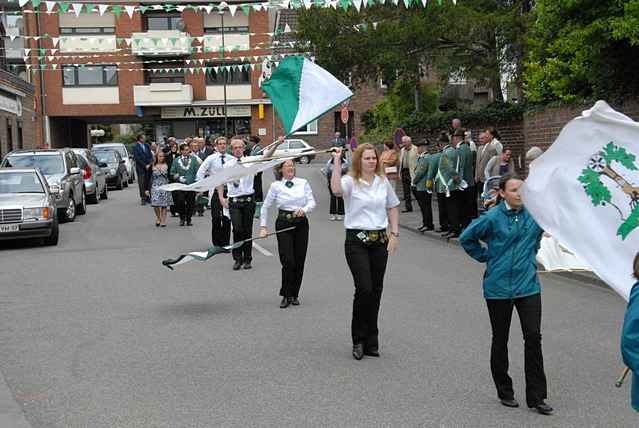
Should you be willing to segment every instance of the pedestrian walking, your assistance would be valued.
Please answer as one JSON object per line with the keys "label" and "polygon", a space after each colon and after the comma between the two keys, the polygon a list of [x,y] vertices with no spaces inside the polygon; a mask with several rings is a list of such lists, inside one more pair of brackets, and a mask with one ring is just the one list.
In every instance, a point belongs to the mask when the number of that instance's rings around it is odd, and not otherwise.
{"label": "pedestrian walking", "polygon": [[[334,159],[331,157],[323,169],[323,172],[327,179],[330,200],[329,207],[329,221],[339,221],[343,220],[344,212],[344,201],[342,197],[334,194],[332,190],[331,181],[333,170]],[[348,172],[348,162],[345,156],[345,152],[342,152],[340,175],[341,176]]]}
{"label": "pedestrian walking", "polygon": [[[175,181],[186,185],[194,183],[199,166],[197,158],[190,154],[189,144],[183,143],[179,147],[181,155],[174,160],[170,172],[171,175]],[[180,226],[192,226],[192,218],[195,200],[195,193],[190,191],[175,191],[175,203],[177,211],[180,217]]]}
{"label": "pedestrian walking", "polygon": [[[232,182],[227,185],[227,197],[224,196],[224,186],[220,185],[217,189],[218,197],[221,205],[229,210],[232,226],[233,243],[250,239],[252,235],[254,215],[256,206],[253,187],[254,175],[242,177],[238,180]],[[246,270],[252,268],[252,242],[244,242],[241,247],[232,249],[234,262],[233,269],[237,271],[242,268]],[[255,157],[244,157],[245,143],[241,137],[236,136],[231,139],[231,146],[232,156],[224,163],[224,168],[229,168],[245,160],[254,160]],[[266,158],[272,156],[279,145],[285,141],[282,135],[261,157]]]}
{"label": "pedestrian walking", "polygon": [[133,157],[135,162],[136,174],[138,178],[139,195],[140,197],[141,205],[146,205],[148,201],[147,193],[150,174],[153,161],[153,155],[149,146],[145,142],[145,138],[144,134],[138,134],[136,138],[136,142],[133,148]]}
{"label": "pedestrian walking", "polygon": [[405,205],[405,209],[401,212],[405,213],[413,211],[412,204],[412,195],[411,197],[412,187],[411,183],[414,177],[417,158],[417,148],[414,144],[413,146],[411,137],[407,136],[403,136],[401,139],[402,145],[399,158],[399,174],[402,185]]}
{"label": "pedestrian walking", "polygon": [[278,249],[282,272],[281,286],[279,294],[282,298],[279,308],[285,308],[291,305],[299,305],[299,292],[301,287],[308,244],[309,226],[307,215],[315,208],[316,204],[309,181],[295,176],[295,164],[293,160],[288,160],[274,168],[276,181],[272,183],[262,206],[260,217],[260,236],[265,237],[268,233],[267,222],[269,208],[274,205],[278,210],[275,231],[293,227],[294,229],[277,234]]}
{"label": "pedestrian walking", "polygon": [[[175,160],[179,155],[177,142],[175,137],[169,137],[167,141],[168,141],[169,150],[166,155],[166,159],[168,166],[170,172],[174,158]],[[177,212],[174,202],[175,196],[174,192],[171,192],[171,204],[169,207],[169,211],[172,217],[177,217]],[[169,183],[173,182],[173,177],[169,174]]]}
{"label": "pedestrian walking", "polygon": [[164,152],[160,150],[157,154],[152,169],[150,184],[150,189],[149,193],[151,204],[154,210],[156,217],[156,227],[166,227],[167,209],[172,203],[171,192],[165,191],[160,189],[161,186],[168,184],[170,171],[168,164],[166,161],[166,156]]}
{"label": "pedestrian walking", "polygon": [[[631,289],[630,295],[624,319],[621,341],[621,348],[623,360],[626,365],[632,372],[631,404],[634,410],[639,411],[639,281]],[[639,280],[639,253],[634,257],[633,268],[633,275],[635,279]]]}
{"label": "pedestrian walking", "polygon": [[428,183],[428,176],[431,168],[436,167],[430,159],[434,156],[428,152],[428,140],[415,142],[419,154],[417,160],[415,174],[412,183],[414,190],[415,197],[419,205],[422,216],[422,225],[417,229],[421,232],[434,230],[432,207],[431,201],[432,185],[432,181]]}
{"label": "pedestrian walking", "polygon": [[[211,237],[213,246],[225,246],[230,244],[231,224],[230,215],[225,215],[224,210],[220,202],[217,189],[213,188],[209,190],[209,205],[211,213]],[[199,168],[195,178],[199,181],[214,174],[222,169],[228,159],[232,156],[227,153],[227,138],[222,136],[215,139],[214,148],[215,146],[215,153],[208,157],[206,159]],[[226,198],[226,186],[223,186],[223,198]]]}
{"label": "pedestrian walking", "polygon": [[398,207],[400,203],[388,179],[384,176],[382,164],[374,147],[369,144],[361,144],[354,153],[350,173],[340,178],[342,157],[341,150],[337,150],[334,156],[333,172],[331,182],[333,193],[344,197],[346,210],[344,224],[346,229],[345,256],[353,277],[355,289],[351,329],[353,347],[352,354],[355,359],[361,360],[364,355],[379,357],[379,344],[378,317],[388,256],[394,252],[398,245],[399,229],[399,218]]}
{"label": "pedestrian walking", "polygon": [[536,258],[543,232],[523,205],[519,192],[522,181],[512,174],[502,177],[499,186],[499,193],[502,200],[497,206],[473,221],[460,237],[461,244],[466,252],[477,261],[488,264],[483,279],[483,289],[492,328],[491,361],[491,371],[499,399],[504,406],[515,407],[519,405],[514,396],[512,380],[508,374],[508,340],[513,308],[517,309],[523,333],[525,362],[526,404],[546,416],[554,411],[545,401],[547,397],[547,384],[544,370],[541,343],[541,291],[537,271]]}

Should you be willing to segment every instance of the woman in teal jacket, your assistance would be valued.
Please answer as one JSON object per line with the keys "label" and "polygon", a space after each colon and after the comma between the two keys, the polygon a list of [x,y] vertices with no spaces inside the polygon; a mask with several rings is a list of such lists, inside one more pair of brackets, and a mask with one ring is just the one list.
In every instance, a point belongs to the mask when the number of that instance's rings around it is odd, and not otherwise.
{"label": "woman in teal jacket", "polygon": [[[631,405],[637,411],[639,411],[639,281],[632,288],[624,320],[621,342],[621,349],[624,362],[633,373],[631,395]],[[633,265],[634,269],[634,277],[639,280],[639,253],[635,257]]]}
{"label": "woman in teal jacket", "polygon": [[541,305],[540,286],[536,270],[536,255],[543,232],[529,213],[523,206],[519,193],[522,182],[516,176],[506,175],[501,179],[499,188],[502,201],[495,207],[472,222],[461,235],[460,241],[465,251],[476,260],[487,265],[483,282],[484,296],[486,300],[492,329],[491,370],[500,402],[507,407],[518,407],[508,370],[508,343],[513,307],[517,309],[525,343],[526,400],[528,407],[536,409],[539,413],[547,415],[552,413],[553,409],[543,401],[547,398],[547,387],[543,364],[540,327],[541,323]]}

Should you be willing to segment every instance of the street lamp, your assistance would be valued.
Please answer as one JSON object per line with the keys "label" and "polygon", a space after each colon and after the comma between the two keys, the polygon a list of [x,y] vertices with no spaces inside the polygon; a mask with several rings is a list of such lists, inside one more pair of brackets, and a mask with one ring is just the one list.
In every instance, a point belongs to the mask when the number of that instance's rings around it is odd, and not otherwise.
{"label": "street lamp", "polygon": [[228,138],[228,127],[227,104],[227,82],[228,76],[225,69],[225,45],[224,22],[224,16],[225,12],[224,9],[220,9],[218,13],[220,14],[221,18],[221,27],[222,45],[221,54],[222,64],[223,86],[223,99],[224,103],[223,107],[224,115],[224,136]]}

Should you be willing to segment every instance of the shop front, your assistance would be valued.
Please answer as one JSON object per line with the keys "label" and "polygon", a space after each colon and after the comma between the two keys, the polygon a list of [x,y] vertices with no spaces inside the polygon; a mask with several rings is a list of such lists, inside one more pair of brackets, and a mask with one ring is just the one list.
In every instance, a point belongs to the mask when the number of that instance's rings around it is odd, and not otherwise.
{"label": "shop front", "polygon": [[[225,124],[224,105],[192,105],[191,106],[169,107],[161,107],[161,121],[157,122],[155,126],[156,141],[163,141],[164,137],[172,136],[181,139],[191,136],[199,136],[203,137],[225,135]],[[251,105],[227,105],[226,126],[228,136],[239,135],[251,135]]]}

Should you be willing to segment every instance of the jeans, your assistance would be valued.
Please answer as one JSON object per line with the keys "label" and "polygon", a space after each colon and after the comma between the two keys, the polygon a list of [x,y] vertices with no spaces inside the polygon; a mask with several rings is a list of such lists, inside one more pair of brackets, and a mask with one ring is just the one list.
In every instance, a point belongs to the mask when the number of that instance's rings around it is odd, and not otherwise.
{"label": "jeans", "polygon": [[547,398],[547,385],[544,371],[540,329],[541,321],[541,297],[539,293],[534,295],[515,299],[486,299],[492,330],[491,359],[490,363],[492,375],[500,399],[512,399],[514,395],[512,384],[512,380],[508,374],[509,361],[508,356],[508,343],[513,307],[517,309],[520,320],[524,341],[526,393],[526,402],[529,407],[534,407]]}

